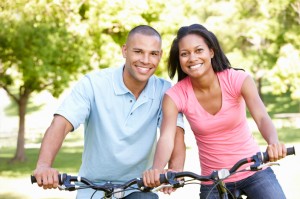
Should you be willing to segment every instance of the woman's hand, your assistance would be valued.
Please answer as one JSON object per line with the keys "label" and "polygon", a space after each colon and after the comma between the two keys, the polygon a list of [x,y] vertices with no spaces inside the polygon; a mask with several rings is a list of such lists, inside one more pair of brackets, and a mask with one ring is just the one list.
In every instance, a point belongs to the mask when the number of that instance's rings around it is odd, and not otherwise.
{"label": "woman's hand", "polygon": [[160,185],[161,185],[160,180],[160,174],[165,172],[163,170],[155,169],[151,169],[146,171],[143,173],[143,181],[145,186],[149,187],[153,188],[151,187],[156,187]]}
{"label": "woman's hand", "polygon": [[[160,186],[161,185],[160,180],[160,174],[164,174],[169,171],[173,171],[174,173],[174,170],[170,169],[158,170],[160,169],[152,169],[145,171],[143,174],[143,181],[145,186],[147,187],[151,187],[151,188]],[[176,188],[170,187],[166,187],[161,189],[160,190],[160,191],[166,194],[171,194],[171,193],[176,191]]]}
{"label": "woman's hand", "polygon": [[269,157],[269,161],[272,162],[279,160],[283,158],[287,155],[287,150],[284,144],[282,143],[276,142],[278,143],[273,144],[269,144],[267,147],[267,152]]}

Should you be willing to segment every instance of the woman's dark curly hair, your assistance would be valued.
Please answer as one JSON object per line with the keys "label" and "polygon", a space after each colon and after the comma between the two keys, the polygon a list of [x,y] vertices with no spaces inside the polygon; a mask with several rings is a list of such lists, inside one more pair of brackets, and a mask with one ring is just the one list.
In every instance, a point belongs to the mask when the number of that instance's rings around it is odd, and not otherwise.
{"label": "woman's dark curly hair", "polygon": [[178,30],[176,38],[173,40],[171,48],[169,53],[168,64],[168,72],[171,79],[173,79],[177,71],[178,75],[178,81],[182,80],[183,79],[187,76],[187,74],[183,72],[180,65],[179,56],[179,47],[178,45],[180,40],[184,37],[191,34],[195,34],[200,36],[204,38],[205,43],[208,45],[209,49],[212,49],[214,53],[214,56],[211,61],[213,69],[215,72],[219,72],[232,67],[228,59],[221,48],[217,38],[216,37],[213,33],[209,31],[203,26],[199,24],[194,24],[189,26],[184,26],[182,27]]}

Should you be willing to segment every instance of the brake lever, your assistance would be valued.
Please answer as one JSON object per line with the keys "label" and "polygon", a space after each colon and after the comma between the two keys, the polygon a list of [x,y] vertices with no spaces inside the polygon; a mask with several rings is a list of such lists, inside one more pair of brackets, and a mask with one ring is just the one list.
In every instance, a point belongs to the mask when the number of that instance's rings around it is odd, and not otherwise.
{"label": "brake lever", "polygon": [[263,164],[257,167],[258,170],[263,169],[261,168],[277,165],[275,166],[279,166],[281,165],[277,162],[269,162],[264,164]]}
{"label": "brake lever", "polygon": [[256,171],[260,170],[265,167],[275,166],[279,166],[281,165],[277,162],[267,162],[269,163],[262,164],[255,166],[257,165],[253,166],[255,165],[248,166],[246,169],[245,167],[245,170],[250,171]]}
{"label": "brake lever", "polygon": [[[156,192],[160,190],[160,189],[172,187],[172,188],[176,188],[183,187],[184,185],[184,181],[183,180],[177,181],[176,182],[177,183],[172,184],[161,184],[161,185],[157,187],[152,189],[151,192]],[[172,181],[174,182],[176,181],[174,181]]]}
{"label": "brake lever", "polygon": [[66,186],[64,185],[59,185],[58,188],[60,190],[66,190]]}
{"label": "brake lever", "polygon": [[157,192],[162,189],[165,188],[173,187],[173,185],[167,184],[163,184],[159,186],[152,189],[151,192]]}

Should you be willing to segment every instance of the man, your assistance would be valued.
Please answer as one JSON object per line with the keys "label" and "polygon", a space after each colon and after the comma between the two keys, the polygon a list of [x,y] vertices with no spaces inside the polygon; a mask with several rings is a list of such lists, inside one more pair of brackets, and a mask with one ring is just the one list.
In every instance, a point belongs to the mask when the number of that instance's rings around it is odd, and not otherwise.
{"label": "man", "polygon": [[[64,101],[55,114],[54,118],[43,139],[37,164],[34,174],[39,185],[45,189],[58,187],[58,171],[51,166],[61,146],[66,135],[84,123],[84,148],[79,175],[98,183],[113,182],[124,182],[137,177],[141,177],[144,170],[149,169],[152,163],[155,149],[157,127],[159,127],[162,118],[161,105],[165,91],[172,85],[168,82],[153,75],[160,61],[162,54],[160,34],[150,26],[142,25],[136,27],[130,31],[126,43],[122,48],[122,53],[126,63],[122,66],[117,68],[110,68],[93,72],[87,75],[74,87],[72,92]],[[185,157],[185,148],[183,140],[183,126],[182,115],[179,114],[176,140],[173,159],[169,163],[169,169],[182,169]],[[149,198],[159,198],[154,193],[130,192],[126,194],[126,199]],[[78,190],[77,198],[90,198],[95,191],[91,189]],[[102,193],[98,191],[93,197],[100,198]]]}

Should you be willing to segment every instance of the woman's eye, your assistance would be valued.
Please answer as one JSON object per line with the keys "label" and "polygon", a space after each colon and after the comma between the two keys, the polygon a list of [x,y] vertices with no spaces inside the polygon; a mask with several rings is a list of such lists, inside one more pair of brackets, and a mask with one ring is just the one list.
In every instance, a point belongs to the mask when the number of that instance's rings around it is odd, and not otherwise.
{"label": "woman's eye", "polygon": [[187,53],[182,53],[179,55],[183,57],[187,56]]}
{"label": "woman's eye", "polygon": [[203,49],[197,49],[196,52],[198,53],[202,52]]}

